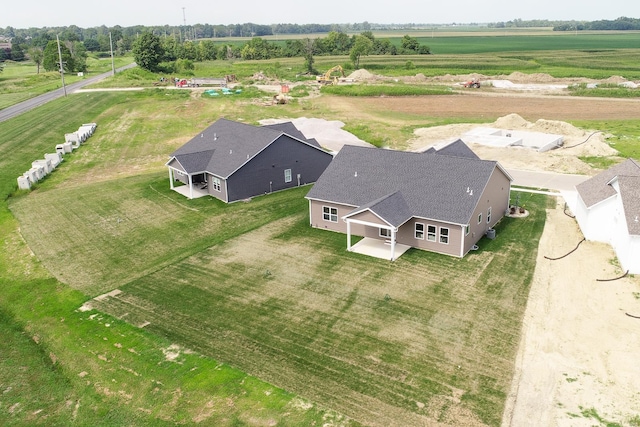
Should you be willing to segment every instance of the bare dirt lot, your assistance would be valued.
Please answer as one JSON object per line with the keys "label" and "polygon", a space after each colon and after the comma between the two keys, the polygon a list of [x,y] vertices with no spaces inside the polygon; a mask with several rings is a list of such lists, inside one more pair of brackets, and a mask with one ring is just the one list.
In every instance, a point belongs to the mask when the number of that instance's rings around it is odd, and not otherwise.
{"label": "bare dirt lot", "polygon": [[583,237],[574,220],[563,213],[564,202],[560,199],[555,210],[548,211],[546,225],[540,242],[537,263],[523,323],[523,331],[516,366],[516,370],[503,421],[503,427],[538,426],[638,425],[640,403],[640,366],[637,362],[640,339],[638,332],[640,320],[628,316],[624,313],[640,315],[639,284],[637,277],[605,282],[596,280],[618,277],[621,271],[615,264],[612,248],[604,243],[583,242],[575,252],[561,260],[551,261],[544,257],[556,258],[570,252]]}

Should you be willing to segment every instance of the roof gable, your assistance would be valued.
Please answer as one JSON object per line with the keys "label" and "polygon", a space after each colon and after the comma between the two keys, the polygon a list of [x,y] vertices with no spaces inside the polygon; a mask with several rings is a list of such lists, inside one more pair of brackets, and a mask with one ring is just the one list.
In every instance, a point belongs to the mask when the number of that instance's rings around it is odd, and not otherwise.
{"label": "roof gable", "polygon": [[630,235],[640,235],[640,176],[629,176],[623,175],[618,177],[618,181],[620,192],[620,197],[623,205],[628,231]]}
{"label": "roof gable", "polygon": [[[175,151],[170,155],[178,160],[187,174],[207,171],[223,178],[227,178],[255,156],[279,138],[284,136],[317,149],[321,149],[316,140],[307,140],[304,136],[291,122],[268,126],[254,126],[221,118]],[[283,130],[291,131],[297,135],[292,135]]]}
{"label": "roof gable", "polygon": [[[399,195],[406,205],[408,212],[413,216],[459,224],[468,224],[480,197],[497,165],[497,162],[469,158],[359,147],[346,145],[336,156],[332,162],[309,192],[306,198],[324,200],[354,206],[375,206],[391,219],[393,214],[387,212],[387,208],[392,206],[393,202],[399,203]],[[405,209],[396,207],[400,211]]]}
{"label": "roof gable", "polygon": [[434,146],[428,149],[425,153],[433,154],[446,155],[458,157],[464,157],[474,159],[480,159],[460,138],[440,148]]}
{"label": "roof gable", "polygon": [[346,215],[345,218],[353,216],[366,210],[370,211],[387,223],[392,226],[398,227],[410,219],[413,215],[401,192],[397,191],[391,194],[387,195],[362,206]]}
{"label": "roof gable", "polygon": [[577,185],[576,188],[586,207],[589,208],[602,201],[614,196],[616,193],[615,189],[609,184],[614,178],[621,175],[632,176],[640,176],[640,164],[633,159],[629,159],[608,169],[589,179]]}

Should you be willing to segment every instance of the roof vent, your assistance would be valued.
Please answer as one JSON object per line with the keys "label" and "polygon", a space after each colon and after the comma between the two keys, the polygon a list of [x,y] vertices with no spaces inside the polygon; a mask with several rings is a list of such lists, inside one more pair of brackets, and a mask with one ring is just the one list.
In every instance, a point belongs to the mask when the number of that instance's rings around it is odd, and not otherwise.
{"label": "roof vent", "polygon": [[470,188],[468,187],[467,186],[466,192],[469,193],[470,192]]}
{"label": "roof vent", "polygon": [[234,151],[230,150],[230,154],[233,154],[233,152]]}
{"label": "roof vent", "polygon": [[357,170],[354,174],[354,177],[357,177],[358,175]]}
{"label": "roof vent", "polygon": [[469,195],[472,196],[473,196],[473,190],[470,190]]}
{"label": "roof vent", "polygon": [[249,156],[251,155],[247,154],[247,160],[251,157]]}
{"label": "roof vent", "polygon": [[214,133],[214,141],[217,140],[217,135],[218,134]]}
{"label": "roof vent", "polygon": [[201,138],[205,137],[204,136],[202,132],[201,134]]}

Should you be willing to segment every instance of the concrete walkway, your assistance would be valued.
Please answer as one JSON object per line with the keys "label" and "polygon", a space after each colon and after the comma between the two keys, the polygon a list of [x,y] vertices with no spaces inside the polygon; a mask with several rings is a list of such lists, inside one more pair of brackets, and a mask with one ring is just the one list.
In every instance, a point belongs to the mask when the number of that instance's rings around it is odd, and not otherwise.
{"label": "concrete walkway", "polygon": [[508,169],[506,170],[513,178],[512,186],[517,186],[537,188],[560,191],[575,191],[575,186],[591,177],[584,175],[565,174],[549,172],[543,172]]}

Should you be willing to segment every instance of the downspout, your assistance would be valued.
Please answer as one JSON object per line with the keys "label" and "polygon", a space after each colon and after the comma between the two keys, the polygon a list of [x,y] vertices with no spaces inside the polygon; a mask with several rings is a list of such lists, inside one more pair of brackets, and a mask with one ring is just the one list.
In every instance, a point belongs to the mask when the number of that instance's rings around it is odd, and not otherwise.
{"label": "downspout", "polygon": [[173,190],[174,188],[174,182],[173,171],[171,167],[167,168],[169,169],[170,185],[170,189]]}
{"label": "downspout", "polygon": [[347,250],[350,251],[351,251],[351,223],[348,219],[346,220],[347,224]]}
{"label": "downspout", "polygon": [[190,174],[188,175],[189,187],[189,191],[190,199],[193,199],[193,188],[192,175]]}
{"label": "downspout", "polygon": [[461,259],[464,255],[464,245],[466,238],[465,229],[466,231],[466,226],[462,225],[461,226],[461,236],[460,255]]}

